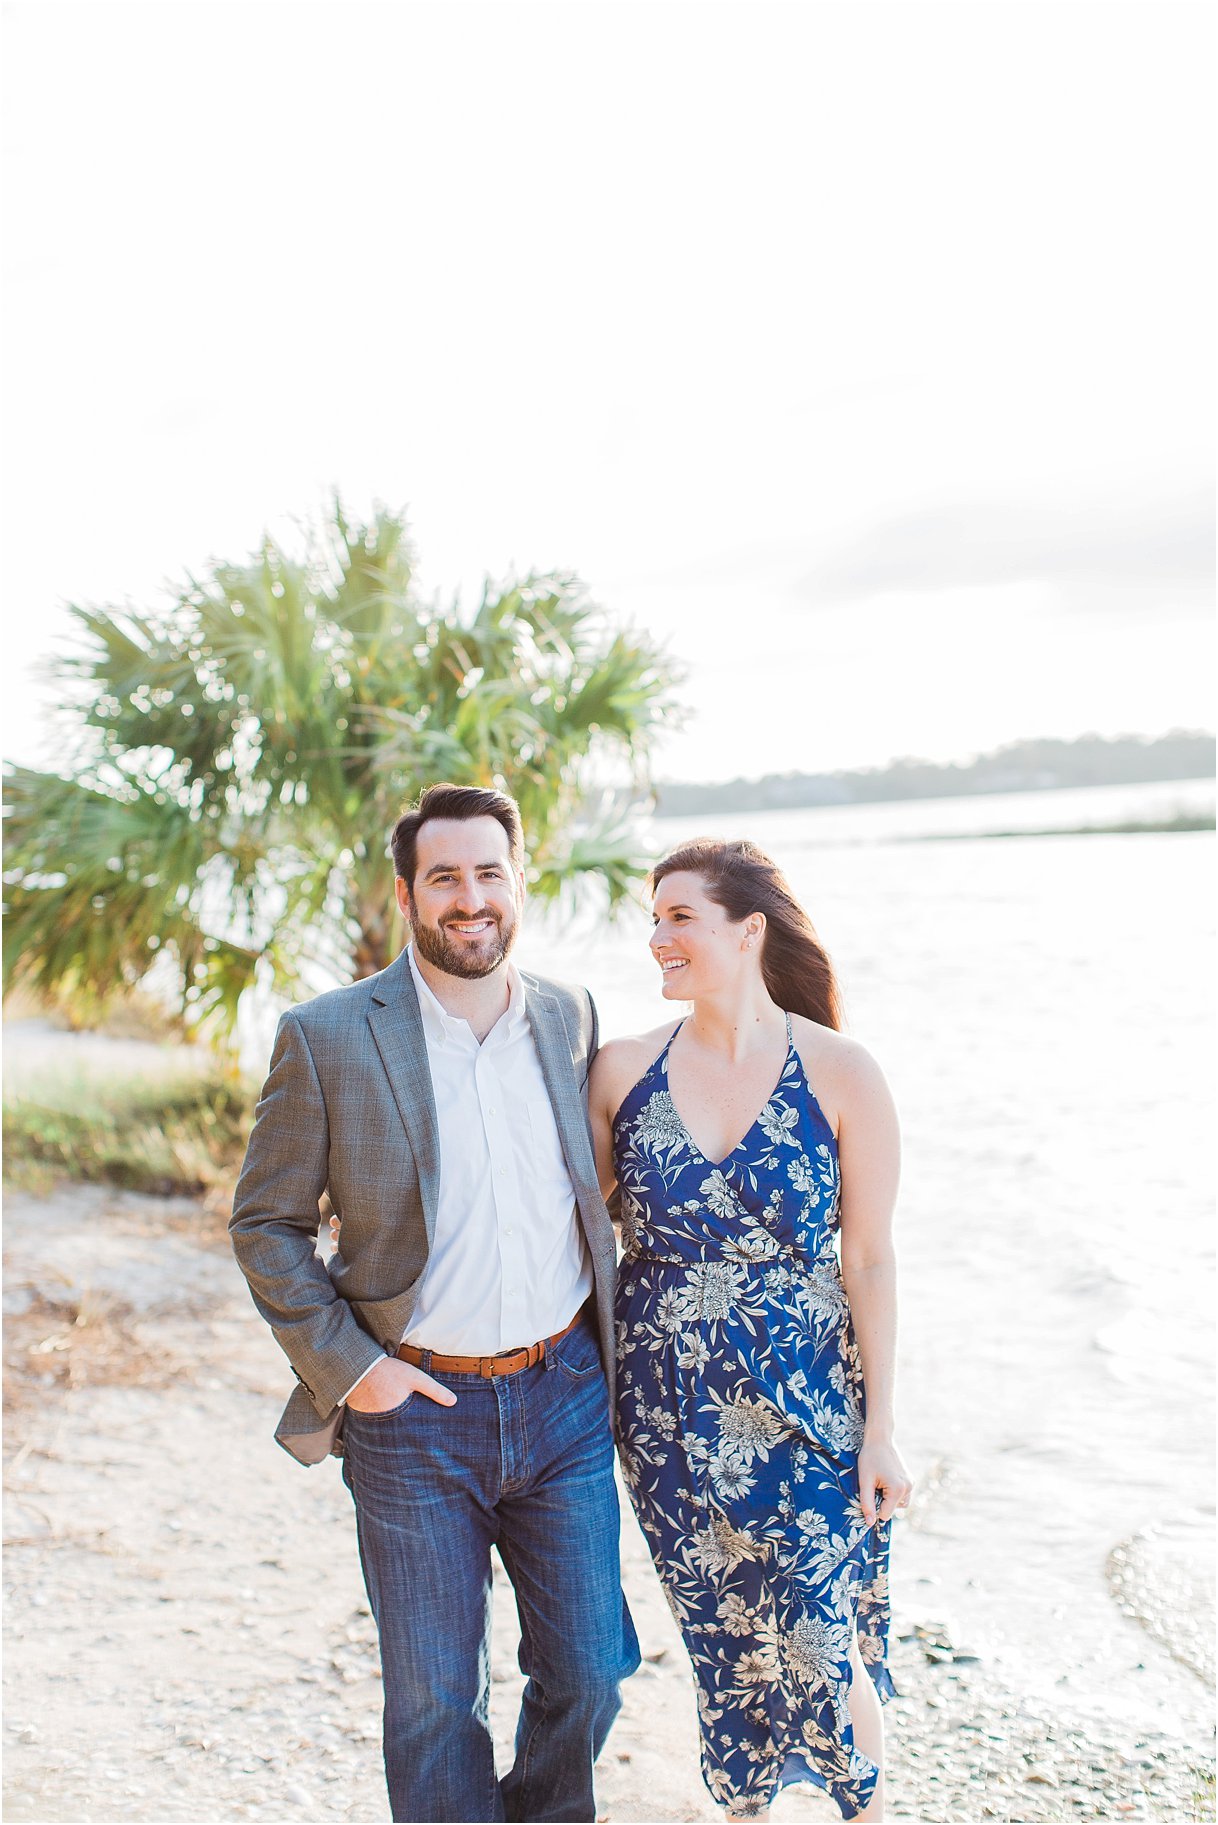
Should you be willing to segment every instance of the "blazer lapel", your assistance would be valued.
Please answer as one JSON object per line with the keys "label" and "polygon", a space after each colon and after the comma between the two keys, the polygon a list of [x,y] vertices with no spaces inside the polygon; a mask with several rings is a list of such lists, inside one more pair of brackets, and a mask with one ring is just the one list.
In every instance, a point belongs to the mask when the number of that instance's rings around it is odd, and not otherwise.
{"label": "blazer lapel", "polygon": [[425,1225],[429,1246],[434,1242],[440,1183],[438,1122],[427,1057],[426,1038],[406,951],[382,973],[367,1016],[378,1049],[416,1162]]}
{"label": "blazer lapel", "polygon": [[554,1000],[525,982],[525,1005],[569,1172],[575,1187],[588,1186],[591,1167],[590,1148],[580,1086],[576,1082],[570,1042],[561,1012]]}

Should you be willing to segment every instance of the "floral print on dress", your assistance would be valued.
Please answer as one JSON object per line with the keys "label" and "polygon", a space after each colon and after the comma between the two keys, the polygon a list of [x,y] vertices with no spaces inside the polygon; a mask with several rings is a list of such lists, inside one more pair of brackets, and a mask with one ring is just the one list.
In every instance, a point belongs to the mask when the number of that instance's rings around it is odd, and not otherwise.
{"label": "floral print on dress", "polygon": [[837,1256],[840,1186],[836,1140],[804,1074],[787,1019],[788,1050],[779,1085],[730,1157],[710,1163],[689,1136],[668,1088],[667,1060],[673,1037],[624,1101],[614,1121],[614,1159],[622,1197],[624,1251],[617,1298],[618,1434],[624,1478],[693,1665],[697,1690],[703,1776],[714,1799],[744,1816],[763,1812],[783,1784],[808,1781],[829,1792],[847,1819],[868,1805],[877,1768],[853,1747],[848,1705],[851,1636],[882,1700],[893,1694],[887,1666],[889,1522],[866,1526],[859,1503],[857,1465],[865,1409],[862,1370]]}

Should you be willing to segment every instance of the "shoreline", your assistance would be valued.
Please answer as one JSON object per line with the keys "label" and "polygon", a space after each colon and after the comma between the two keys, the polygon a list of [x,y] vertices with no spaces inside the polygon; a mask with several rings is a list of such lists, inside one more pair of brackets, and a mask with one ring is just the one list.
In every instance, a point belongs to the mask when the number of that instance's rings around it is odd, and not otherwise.
{"label": "shoreline", "polygon": [[[48,1197],[11,1192],[8,1233],[6,1581],[9,1591],[7,1818],[11,1820],[384,1820],[375,1639],[358,1571],[350,1502],[332,1463],[305,1472],[269,1438],[290,1375],[231,1262],[221,1200],[157,1199],[98,1186],[61,1185]],[[1080,1666],[1054,1697],[1020,1688],[1001,1658],[942,1618],[943,1592],[927,1573],[940,1520],[968,1527],[968,1482],[928,1478],[925,1515],[895,1540],[893,1671],[899,1695],[888,1707],[892,1820],[1210,1819],[1213,1768],[1207,1747],[1163,1725],[1175,1695],[1204,1696],[1199,1675],[1143,1633],[1149,1705],[1141,1729],[1112,1717]],[[638,1526],[623,1512],[623,1575],[644,1655],[598,1769],[599,1815],[610,1823],[718,1817],[699,1779],[692,1678]],[[510,1590],[497,1575],[491,1721],[505,1766],[521,1683]],[[792,1787],[775,1802],[774,1820],[832,1820],[837,1810],[824,1794]],[[1131,1557],[1120,1595],[1135,1607],[1159,1575],[1147,1555]]]}
{"label": "shoreline", "polygon": [[1040,837],[1048,837],[1204,833],[1213,833],[1218,827],[1218,821],[1213,814],[1185,814],[1169,818],[1041,828],[986,830],[904,836],[891,839],[900,842],[955,842]]}

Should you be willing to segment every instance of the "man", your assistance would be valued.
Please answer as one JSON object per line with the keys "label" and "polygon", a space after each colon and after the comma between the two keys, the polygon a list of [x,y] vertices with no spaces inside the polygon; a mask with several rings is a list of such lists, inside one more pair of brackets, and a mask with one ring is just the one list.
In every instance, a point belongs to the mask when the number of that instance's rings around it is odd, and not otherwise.
{"label": "man", "polygon": [[[282,1019],[229,1225],[239,1263],[299,1382],[275,1436],[306,1464],[337,1450],[354,1500],[361,1560],[382,1649],[386,1775],[394,1821],[592,1820],[592,1766],[620,1704],[619,1682],[639,1665],[638,1645],[621,1590],[611,1432],[613,1235],[597,1182],[586,1117],[586,1078],[596,1047],[596,1013],[588,993],[522,975],[509,961],[524,898],[521,825],[515,802],[497,791],[433,785],[393,829],[395,889],[414,941],[386,971],[289,1011]],[[491,1545],[496,1545],[517,1593],[525,1686],[512,1770],[497,1782],[488,1723]],[[314,1248],[323,1191],[341,1220],[341,1253],[328,1270]]]}

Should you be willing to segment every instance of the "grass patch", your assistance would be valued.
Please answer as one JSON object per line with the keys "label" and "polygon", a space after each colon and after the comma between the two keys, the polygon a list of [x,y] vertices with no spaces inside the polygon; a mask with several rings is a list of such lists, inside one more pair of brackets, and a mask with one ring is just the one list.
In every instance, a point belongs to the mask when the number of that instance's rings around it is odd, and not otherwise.
{"label": "grass patch", "polygon": [[5,1101],[2,1114],[6,1177],[36,1191],[58,1178],[109,1183],[131,1190],[162,1195],[198,1195],[231,1177],[238,1167],[252,1121],[255,1089],[213,1063],[194,1072],[167,1073],[166,1077],[101,1078],[92,1074],[44,1079]]}
{"label": "grass patch", "polygon": [[1191,1818],[1195,1821],[1213,1821],[1215,1817],[1215,1775],[1212,1767],[1194,1766],[1192,1770],[1193,1792],[1191,1798]]}

